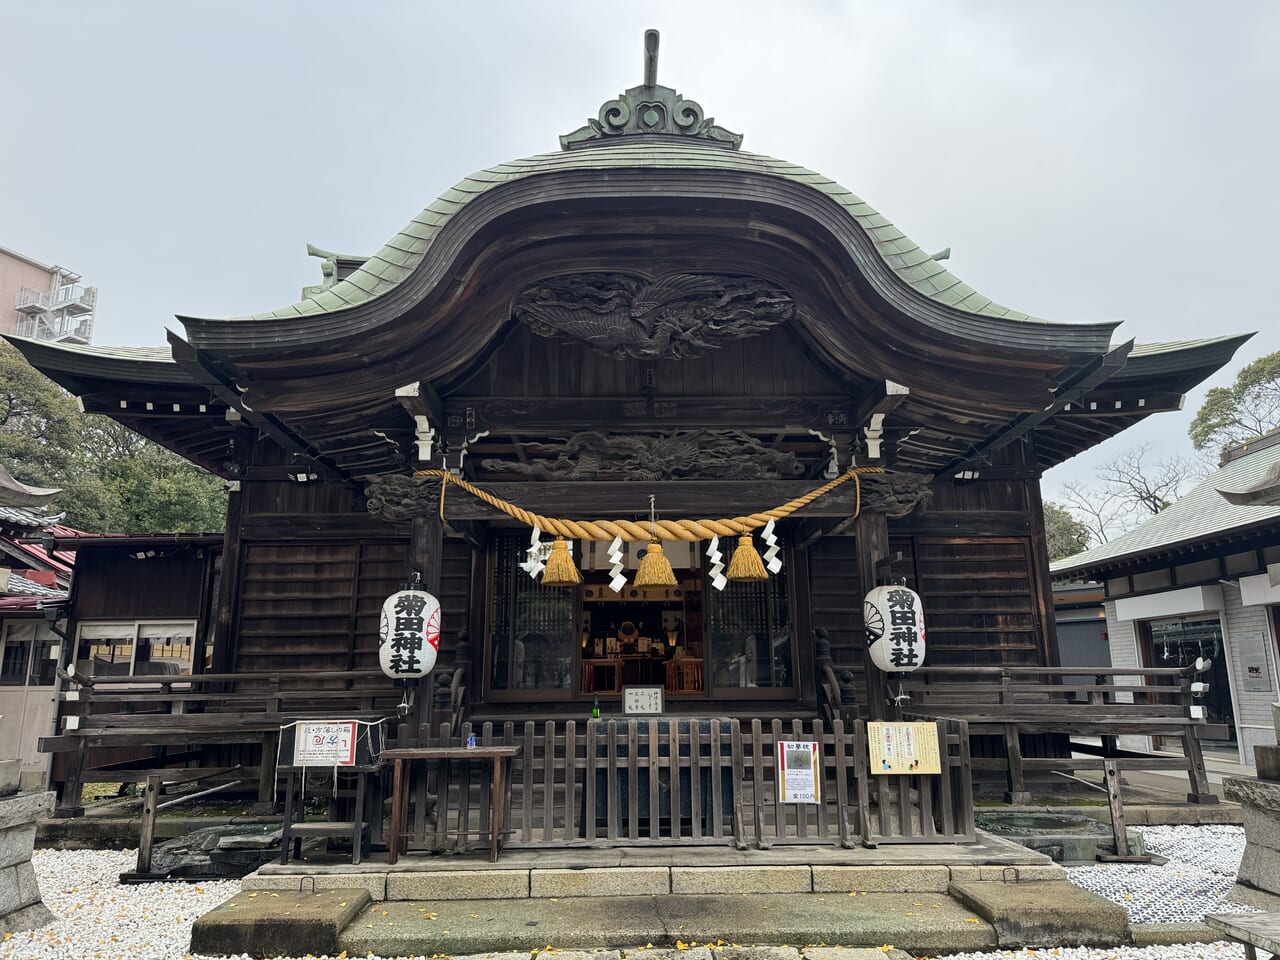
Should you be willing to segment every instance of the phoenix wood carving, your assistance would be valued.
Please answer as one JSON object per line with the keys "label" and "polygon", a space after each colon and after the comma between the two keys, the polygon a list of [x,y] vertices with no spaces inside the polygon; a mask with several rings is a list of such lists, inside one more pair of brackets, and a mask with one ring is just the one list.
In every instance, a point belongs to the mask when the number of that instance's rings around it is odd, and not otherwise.
{"label": "phoenix wood carving", "polygon": [[758,278],[691,274],[668,274],[652,281],[622,273],[589,273],[554,277],[527,289],[516,298],[512,314],[541,336],[575,339],[604,354],[620,358],[657,357],[675,359],[695,357],[726,342],[756,335],[795,316],[794,300],[782,288]]}

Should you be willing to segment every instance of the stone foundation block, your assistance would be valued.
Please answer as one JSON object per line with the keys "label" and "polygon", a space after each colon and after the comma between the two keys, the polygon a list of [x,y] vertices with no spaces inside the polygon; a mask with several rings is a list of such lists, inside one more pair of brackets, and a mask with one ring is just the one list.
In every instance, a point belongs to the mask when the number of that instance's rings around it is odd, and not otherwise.
{"label": "stone foundation block", "polygon": [[813,891],[818,892],[847,892],[851,891],[882,892],[946,892],[951,881],[951,871],[945,866],[821,866],[816,864],[812,867],[813,879]]}
{"label": "stone foundation block", "polygon": [[16,825],[0,831],[0,867],[6,867],[30,861],[34,845],[36,834],[36,825],[33,821],[25,824]]}
{"label": "stone foundation block", "polygon": [[19,908],[25,907],[41,902],[42,898],[33,864],[29,861],[14,866],[18,891]]}
{"label": "stone foundation block", "polygon": [[353,873],[349,874],[320,874],[301,878],[301,892],[306,893],[315,893],[339,890],[361,890],[367,893],[371,900],[380,901],[387,899],[387,889],[388,875],[383,873]]}
{"label": "stone foundation block", "polygon": [[714,949],[715,960],[800,960],[800,955],[797,949],[787,946],[762,946],[756,947],[727,946]]}
{"label": "stone foundation block", "polygon": [[683,950],[664,948],[645,948],[626,951],[627,960],[712,960],[712,953],[707,947],[693,947]]}
{"label": "stone foundation block", "polygon": [[1247,842],[1237,875],[1238,882],[1271,893],[1280,894],[1280,851],[1252,843],[1252,837],[1247,837]]}
{"label": "stone foundation block", "polygon": [[1280,913],[1280,895],[1261,890],[1251,886],[1237,882],[1231,891],[1229,898],[1232,902],[1255,907],[1265,912]]}
{"label": "stone foundation block", "polygon": [[3,917],[0,923],[6,932],[14,932],[39,929],[50,925],[58,919],[41,901],[19,909]]}
{"label": "stone foundation block", "polygon": [[1257,774],[1260,779],[1273,781],[1280,780],[1280,746],[1274,745],[1259,745],[1254,747],[1254,757]]}
{"label": "stone foundation block", "polygon": [[530,883],[529,870],[449,870],[451,871],[390,873],[386,875],[386,900],[398,900],[518,899],[529,897]]}
{"label": "stone foundation block", "polygon": [[[303,877],[296,875],[266,875],[256,872],[242,878],[241,883],[242,890],[248,891],[301,892]],[[310,882],[309,876],[306,881]]]}
{"label": "stone foundation block", "polygon": [[670,893],[670,876],[669,867],[656,867],[596,868],[575,870],[571,869],[532,869],[529,876],[529,896],[536,898],[563,897],[664,895]]}
{"label": "stone foundation block", "polygon": [[35,794],[24,794],[0,800],[0,830],[26,825],[49,816],[53,810],[55,796],[53,791]]}
{"label": "stone foundation block", "polygon": [[671,893],[676,894],[740,894],[807,893],[812,891],[812,872],[808,865],[751,867],[741,866],[719,867],[671,867]]}
{"label": "stone foundation block", "polygon": [[1063,866],[1056,864],[1050,865],[1021,865],[1014,868],[1016,872],[1016,882],[1026,882],[1046,880],[1067,880],[1067,871]]}
{"label": "stone foundation block", "polygon": [[885,951],[877,947],[868,948],[860,947],[806,947],[804,951],[804,960],[911,960],[911,955],[905,951],[895,948]]}
{"label": "stone foundation block", "polygon": [[1247,807],[1251,806],[1269,811],[1274,815],[1280,815],[1280,782],[1246,778],[1226,777],[1223,782],[1224,798]]}
{"label": "stone foundation block", "polygon": [[20,890],[17,869],[13,866],[0,869],[0,918],[24,906],[20,899]]}
{"label": "stone foundation block", "polygon": [[1270,812],[1254,807],[1248,806],[1242,808],[1244,826],[1248,844],[1254,844],[1275,850],[1280,850],[1280,818]]}

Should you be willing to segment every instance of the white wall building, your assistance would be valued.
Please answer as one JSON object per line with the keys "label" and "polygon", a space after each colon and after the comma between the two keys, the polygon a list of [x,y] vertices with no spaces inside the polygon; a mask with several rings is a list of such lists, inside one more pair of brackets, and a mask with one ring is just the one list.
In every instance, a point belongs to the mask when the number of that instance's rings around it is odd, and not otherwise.
{"label": "white wall building", "polygon": [[1234,748],[1242,761],[1252,764],[1254,746],[1276,742],[1270,705],[1280,699],[1280,512],[1280,504],[1234,504],[1220,493],[1255,486],[1280,466],[1280,430],[1225,452],[1221,469],[1174,504],[1120,538],[1050,565],[1055,580],[1090,578],[1104,583],[1109,647],[1113,665],[1184,666],[1201,656],[1214,660],[1204,701],[1208,720],[1200,735],[1208,747]]}

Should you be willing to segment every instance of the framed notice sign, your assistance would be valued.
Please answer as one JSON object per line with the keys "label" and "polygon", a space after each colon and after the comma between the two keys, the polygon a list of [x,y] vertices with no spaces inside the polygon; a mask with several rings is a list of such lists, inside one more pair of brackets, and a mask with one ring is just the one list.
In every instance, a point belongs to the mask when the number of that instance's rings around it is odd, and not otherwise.
{"label": "framed notice sign", "polygon": [[664,688],[660,686],[624,686],[622,690],[624,714],[633,715],[656,715],[664,712]]}
{"label": "framed notice sign", "polygon": [[869,742],[869,764],[871,774],[941,774],[941,768],[936,724],[932,722],[893,723],[887,722],[868,722],[867,727]]}
{"label": "framed notice sign", "polygon": [[357,721],[353,720],[336,721],[301,721],[296,724],[293,764],[297,766],[354,766],[356,757]]}
{"label": "framed notice sign", "polygon": [[778,741],[778,782],[781,787],[780,802],[820,804],[820,760],[817,742],[805,741]]}

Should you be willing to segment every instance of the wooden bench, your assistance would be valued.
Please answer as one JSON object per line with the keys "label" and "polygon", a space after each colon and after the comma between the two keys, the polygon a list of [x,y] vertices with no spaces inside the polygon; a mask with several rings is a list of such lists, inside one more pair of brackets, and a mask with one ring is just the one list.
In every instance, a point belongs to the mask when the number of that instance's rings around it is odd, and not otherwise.
{"label": "wooden bench", "polygon": [[1247,914],[1206,914],[1203,919],[1206,925],[1221,932],[1231,939],[1243,943],[1246,960],[1256,960],[1258,947],[1276,955],[1280,955],[1280,913],[1270,912]]}
{"label": "wooden bench", "polygon": [[[1198,732],[1205,719],[1204,707],[1195,701],[1208,687],[1196,678],[1210,669],[1211,661],[1201,660],[1186,668],[1091,667],[933,667],[918,670],[901,685],[912,701],[902,709],[908,719],[956,718],[967,721],[970,734],[1002,736],[1007,758],[974,758],[974,769],[1005,769],[1008,780],[1007,802],[1023,803],[1031,799],[1025,785],[1026,771],[1067,771],[1102,768],[1104,760],[1115,760],[1122,769],[1137,770],[1185,769],[1190,783],[1189,802],[1217,803],[1208,783]],[[1101,738],[1101,757],[1024,757],[1019,735],[1044,733]],[[1184,754],[1180,757],[1133,753],[1117,749],[1117,736],[1134,735],[1179,739]],[[1073,742],[1073,750],[1090,750],[1088,745]]]}

